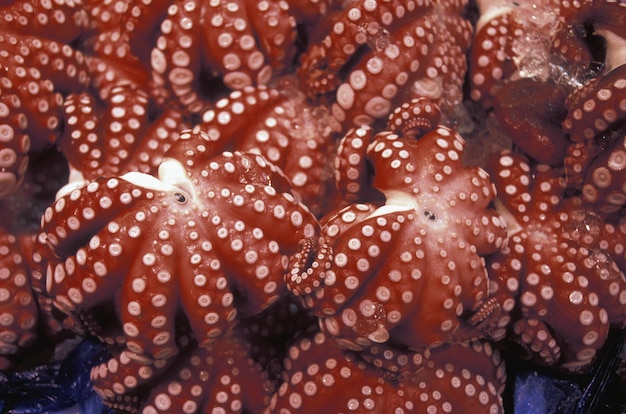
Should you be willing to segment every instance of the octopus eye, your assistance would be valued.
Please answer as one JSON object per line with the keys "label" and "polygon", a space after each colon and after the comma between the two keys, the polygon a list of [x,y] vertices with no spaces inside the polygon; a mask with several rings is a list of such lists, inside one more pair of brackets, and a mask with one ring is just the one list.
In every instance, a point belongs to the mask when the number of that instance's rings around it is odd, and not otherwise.
{"label": "octopus eye", "polygon": [[174,194],[174,198],[175,198],[177,202],[181,203],[185,203],[187,200],[186,196],[183,194],[178,192]]}
{"label": "octopus eye", "polygon": [[424,216],[428,218],[428,219],[432,221],[436,220],[436,218],[435,214],[427,210],[424,211]]}

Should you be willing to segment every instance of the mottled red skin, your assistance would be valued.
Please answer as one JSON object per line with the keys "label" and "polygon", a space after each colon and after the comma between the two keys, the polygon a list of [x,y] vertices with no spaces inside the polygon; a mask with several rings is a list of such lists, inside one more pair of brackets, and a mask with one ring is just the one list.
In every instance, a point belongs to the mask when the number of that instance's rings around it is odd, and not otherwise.
{"label": "mottled red skin", "polygon": [[623,326],[626,321],[626,279],[621,269],[623,262],[623,234],[611,225],[604,224],[600,216],[581,203],[580,199],[564,195],[566,188],[562,170],[551,168],[545,165],[530,165],[525,157],[517,153],[505,152],[494,158],[490,171],[498,191],[497,209],[506,217],[510,235],[508,245],[487,259],[493,295],[501,305],[502,318],[498,326],[509,327],[509,338],[521,345],[531,357],[543,364],[574,371],[587,369],[604,343],[610,326]]}
{"label": "mottled red skin", "polygon": [[[33,278],[38,292],[50,298],[54,307],[68,315],[71,322],[79,324],[80,330],[99,337],[111,344],[123,344],[122,350],[110,360],[120,369],[115,376],[98,370],[93,379],[96,390],[110,403],[122,402],[126,394],[157,376],[168,366],[177,352],[175,316],[181,312],[185,315],[195,339],[203,346],[228,333],[240,318],[256,314],[287,293],[282,281],[287,265],[287,256],[294,252],[300,239],[314,236],[319,224],[311,213],[290,194],[280,190],[289,188],[284,176],[261,156],[236,152],[214,155],[209,137],[197,130],[183,132],[159,168],[160,181],[154,177],[138,173],[96,180],[59,198],[45,213],[34,257],[36,262]],[[97,310],[112,303],[118,321],[109,318],[103,327]]]}
{"label": "mottled red skin", "polygon": [[445,127],[441,126],[417,140],[402,138],[389,132],[380,132],[369,146],[368,154],[374,169],[374,187],[385,195],[385,205],[354,204],[323,217],[322,239],[304,242],[299,255],[294,257],[292,271],[286,280],[289,288],[322,320],[325,330],[348,348],[362,349],[374,343],[399,343],[417,349],[484,336],[491,328],[491,323],[498,311],[488,299],[489,283],[482,256],[497,251],[506,241],[506,229],[499,215],[488,206],[496,194],[487,174],[481,169],[462,166],[461,161],[464,143],[461,137]]}
{"label": "mottled red skin", "polygon": [[329,94],[334,114],[344,127],[344,131],[364,125],[372,125],[375,121],[386,118],[393,108],[415,97],[429,97],[448,110],[461,101],[463,80],[467,68],[465,54],[470,45],[472,30],[470,23],[460,14],[466,3],[462,1],[433,2],[428,0],[419,5],[414,2],[396,1],[385,3],[367,2],[349,2],[340,13],[332,15],[332,26],[323,40],[310,45],[302,57],[298,71],[305,91],[312,97],[322,100]]}
{"label": "mottled red skin", "polygon": [[372,350],[373,359],[365,358],[360,353],[346,350],[340,347],[331,339],[320,332],[300,339],[291,347],[285,362],[287,369],[284,376],[284,381],[275,395],[265,413],[332,412],[372,412],[388,414],[399,412],[475,412],[502,413],[503,409],[499,395],[503,388],[506,375],[503,362],[497,352],[487,343],[479,343],[444,346],[425,353],[407,352],[394,349]]}

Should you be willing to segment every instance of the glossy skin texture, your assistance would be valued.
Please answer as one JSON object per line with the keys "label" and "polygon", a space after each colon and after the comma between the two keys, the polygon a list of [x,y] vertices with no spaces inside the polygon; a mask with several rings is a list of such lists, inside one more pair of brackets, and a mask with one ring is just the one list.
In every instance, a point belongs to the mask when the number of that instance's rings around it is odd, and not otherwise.
{"label": "glossy skin texture", "polygon": [[512,327],[510,335],[534,358],[542,363],[574,371],[584,370],[604,343],[610,326],[623,326],[626,322],[626,279],[623,272],[623,235],[611,225],[605,225],[600,217],[575,198],[566,198],[562,171],[543,165],[531,167],[525,157],[516,153],[505,152],[495,159],[490,172],[499,191],[497,208],[506,218],[510,234],[508,246],[488,259],[488,270],[493,286],[493,294],[501,305],[502,315],[501,325]]}
{"label": "glossy skin texture", "polygon": [[462,138],[449,129],[440,126],[418,140],[401,138],[389,132],[380,132],[369,146],[368,154],[374,169],[374,186],[385,195],[385,205],[353,204],[323,219],[323,238],[304,245],[287,280],[290,290],[321,318],[326,331],[348,348],[361,349],[376,343],[399,343],[417,349],[484,336],[492,327],[491,323],[498,310],[489,299],[489,284],[483,256],[496,251],[504,245],[507,236],[504,221],[488,206],[496,193],[487,173],[479,168],[464,167],[461,162],[464,144]]}
{"label": "glossy skin texture", "polygon": [[343,349],[321,332],[300,339],[290,348],[285,363],[287,367],[282,384],[265,413],[334,412],[390,413],[407,412],[481,412],[493,414],[504,412],[499,395],[505,380],[504,365],[498,353],[487,343],[446,346],[424,353],[405,352],[388,349],[375,349],[368,355]]}
{"label": "glossy skin texture", "polygon": [[0,8],[0,64],[4,69],[0,81],[2,89],[0,96],[0,116],[2,120],[0,130],[0,198],[8,196],[19,187],[28,166],[29,152],[44,150],[56,141],[60,134],[63,122],[62,109],[64,95],[84,88],[88,81],[88,70],[83,54],[66,44],[79,36],[86,22],[84,11],[71,1],[53,5],[46,1],[15,2]]}
{"label": "glossy skin texture", "polygon": [[332,28],[323,40],[310,46],[303,56],[298,70],[305,90],[310,96],[323,99],[323,95],[330,94],[333,113],[343,125],[345,131],[353,127],[372,124],[377,120],[386,118],[393,108],[416,97],[427,97],[438,103],[447,110],[460,102],[462,97],[462,85],[467,67],[465,55],[471,41],[472,27],[460,14],[466,2],[458,1],[428,1],[421,2],[396,0],[388,2],[368,0],[350,2],[338,13],[332,16]]}
{"label": "glossy skin texture", "polygon": [[[287,256],[294,252],[300,239],[314,236],[318,224],[307,208],[294,200],[282,175],[262,157],[253,154],[229,153],[212,156],[210,139],[205,133],[194,130],[183,132],[160,166],[158,178],[140,173],[130,173],[123,176],[99,179],[60,198],[46,211],[35,257],[38,263],[34,276],[41,294],[50,297],[53,305],[66,314],[83,329],[111,344],[123,343],[122,351],[110,361],[118,374],[110,375],[96,370],[93,380],[96,388],[107,401],[120,401],[123,395],[152,378],[165,368],[177,352],[175,316],[182,310],[199,345],[210,344],[214,339],[228,333],[240,317],[258,313],[286,293],[281,281],[287,265]],[[113,300],[120,327],[99,325],[98,306]]]}
{"label": "glossy skin texture", "polygon": [[516,80],[510,80],[502,85],[494,97],[494,108],[493,113],[514,144],[535,160],[542,163],[558,166],[562,165],[566,156],[570,143],[568,136],[561,125],[567,114],[565,103],[569,89],[555,83],[538,81],[528,78],[521,78]]}

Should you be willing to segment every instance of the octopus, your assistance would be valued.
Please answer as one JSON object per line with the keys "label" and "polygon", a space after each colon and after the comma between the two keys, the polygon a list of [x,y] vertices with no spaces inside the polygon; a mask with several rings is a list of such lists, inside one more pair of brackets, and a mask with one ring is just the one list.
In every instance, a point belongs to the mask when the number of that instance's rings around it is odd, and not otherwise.
{"label": "octopus", "polygon": [[84,89],[89,81],[89,72],[83,54],[68,44],[79,37],[86,23],[85,12],[72,1],[53,3],[43,0],[13,2],[0,8],[0,61],[3,71],[0,81],[1,90],[0,99],[0,197],[7,197],[20,187],[29,165],[29,155],[47,149],[59,138],[63,125],[63,98],[67,94]]}
{"label": "octopus", "polygon": [[621,22],[626,21],[626,3],[596,2],[586,13],[579,17],[581,23],[591,24],[596,35],[604,39],[606,51],[602,71],[570,94],[565,103],[567,115],[563,121],[563,129],[571,140],[566,159],[568,186],[581,192],[584,200],[607,220],[615,221],[626,203],[626,191],[623,187],[624,175],[623,171],[626,164],[626,146],[623,124],[626,117],[626,62],[623,51],[626,44],[626,33]]}
{"label": "octopus", "polygon": [[100,177],[118,175],[134,171],[150,174],[156,174],[165,153],[178,138],[180,132],[190,126],[179,111],[172,109],[157,111],[152,109],[154,102],[146,91],[133,84],[124,84],[111,88],[104,99],[89,91],[68,95],[63,104],[63,113],[65,121],[64,131],[57,141],[57,147],[64,154],[71,169],[68,178],[69,183],[63,191],[82,186]]}
{"label": "octopus", "polygon": [[54,199],[57,190],[64,182],[64,178],[67,174],[67,166],[62,156],[52,148],[43,152],[31,153],[30,157],[35,163],[27,170],[19,191],[5,198],[0,201],[0,369],[24,369],[33,365],[48,357],[51,350],[50,344],[56,343],[55,335],[61,328],[54,319],[44,317],[40,314],[37,297],[32,289],[30,275],[32,267],[31,257],[37,234],[40,230],[40,216]]}
{"label": "octopus", "polygon": [[[376,134],[374,129],[366,124],[359,127],[352,127],[339,141],[333,165],[335,176],[335,188],[341,196],[341,202],[336,203],[337,207],[361,201],[383,200],[382,194],[372,187],[372,175],[367,160],[367,151]],[[413,99],[394,109],[389,116],[386,129],[404,138],[411,139],[417,139],[440,124],[442,114],[438,105],[429,99],[421,97]]]}
{"label": "octopus", "polygon": [[275,1],[250,2],[238,0],[225,0],[206,2],[191,0],[175,0],[167,9],[167,13],[160,26],[160,34],[151,52],[150,60],[154,81],[175,103],[191,113],[198,113],[206,109],[207,97],[213,90],[205,86],[214,78],[231,90],[236,90],[253,85],[268,85],[274,75],[284,74],[291,70],[297,51],[298,27],[310,25],[320,20],[327,12],[333,2],[327,0]]}
{"label": "octopus", "polygon": [[494,97],[499,89],[509,81],[524,78],[533,79],[544,82],[549,80],[572,89],[580,85],[593,72],[592,67],[595,59],[586,40],[583,28],[575,24],[575,19],[593,2],[588,0],[576,1],[539,0],[535,2],[494,1],[478,0],[476,3],[479,15],[469,56],[469,98],[483,108],[488,110],[492,108]]}
{"label": "octopus", "polygon": [[269,402],[273,388],[261,366],[250,357],[250,343],[238,332],[233,332],[230,336],[218,338],[209,345],[200,347],[192,345],[178,356],[172,367],[155,386],[151,387],[148,397],[141,403],[140,412],[146,414],[171,413],[173,409],[183,413],[210,412],[245,413],[260,413]]}
{"label": "octopus", "polygon": [[[217,338],[228,335],[240,318],[257,314],[288,293],[282,280],[287,269],[289,255],[295,252],[299,240],[314,237],[320,224],[305,206],[296,201],[283,174],[260,155],[236,152],[213,155],[210,136],[196,129],[182,132],[175,145],[167,152],[156,176],[135,172],[95,180],[60,197],[45,211],[34,254],[33,285],[38,294],[48,299],[47,313],[60,312],[67,315],[66,323],[78,332],[94,335],[117,351],[101,370],[97,366],[91,374],[95,389],[110,405],[121,404],[137,389],[164,372],[171,364],[178,352],[176,316],[182,314],[199,346],[208,346]],[[111,305],[117,318],[111,319]]]}
{"label": "octopus", "polygon": [[473,342],[469,344],[446,345],[424,353],[372,348],[369,354],[375,358],[365,357],[358,352],[344,349],[336,344],[331,337],[319,332],[315,332],[299,339],[290,348],[285,364],[287,368],[282,385],[274,395],[265,413],[344,412],[382,413],[415,412],[445,412],[468,411],[494,414],[503,412],[502,402],[500,397],[506,378],[504,363],[498,351],[486,342]]}
{"label": "octopus", "polygon": [[600,216],[584,204],[579,197],[567,196],[563,169],[552,168],[544,164],[529,164],[528,159],[518,152],[506,151],[494,157],[490,172],[498,192],[497,209],[505,217],[509,230],[508,244],[486,260],[492,287],[492,296],[501,306],[501,325],[507,327],[509,339],[520,346],[528,356],[541,364],[571,371],[582,371],[590,366],[597,352],[606,340],[610,326],[623,327],[626,322],[626,279],[623,272],[624,261],[623,252],[624,241],[622,231],[609,224],[605,224]]}
{"label": "octopus", "polygon": [[304,95],[296,88],[294,79],[285,76],[276,87],[256,86],[249,86],[233,92],[216,102],[214,106],[201,114],[201,120],[196,126],[208,134],[216,150],[236,150],[260,154],[282,170],[289,180],[294,194],[318,216],[327,211],[335,200],[332,194],[332,171],[330,166],[334,148],[334,138],[340,127],[325,107],[309,105],[306,101]]}
{"label": "octopus", "polygon": [[292,268],[286,278],[288,289],[320,318],[325,331],[350,349],[361,350],[375,344],[390,342],[402,344],[412,349],[420,349],[483,337],[491,331],[499,313],[498,305],[489,299],[489,281],[483,257],[502,248],[507,240],[506,226],[500,215],[489,207],[496,193],[487,173],[479,167],[464,167],[461,160],[465,143],[461,136],[445,126],[438,126],[418,140],[402,138],[389,131],[380,132],[369,146],[368,155],[374,170],[373,186],[385,195],[385,204],[362,203],[352,204],[322,218],[322,238],[301,241],[300,252],[292,258]]}
{"label": "octopus", "polygon": [[377,120],[386,118],[392,109],[413,98],[426,97],[438,103],[450,117],[453,112],[452,108],[462,101],[462,87],[467,67],[465,55],[470,45],[473,31],[470,21],[462,16],[467,1],[384,1],[350,1],[341,11],[332,16],[332,26],[325,38],[319,42],[311,44],[301,58],[298,70],[304,89],[312,98],[322,100],[328,95],[332,96],[329,103],[335,116],[347,129],[372,124]]}

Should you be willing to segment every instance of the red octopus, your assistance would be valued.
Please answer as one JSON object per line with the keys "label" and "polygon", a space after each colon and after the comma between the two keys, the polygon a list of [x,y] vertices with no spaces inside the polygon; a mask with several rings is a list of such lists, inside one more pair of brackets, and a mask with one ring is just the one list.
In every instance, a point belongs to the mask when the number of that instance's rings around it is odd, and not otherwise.
{"label": "red octopus", "polygon": [[626,3],[600,1],[595,3],[585,13],[578,17],[578,23],[592,25],[595,34],[603,39],[606,46],[604,65],[602,71],[570,94],[565,104],[567,115],[563,122],[563,129],[568,135],[572,143],[568,149],[566,161],[568,186],[581,191],[584,200],[588,203],[606,219],[615,220],[626,205],[626,189],[623,184],[626,164],[626,133],[623,128],[626,117],[626,57],[623,52],[626,45]]}
{"label": "red octopus", "polygon": [[58,147],[65,155],[71,168],[69,187],[74,188],[88,183],[102,176],[112,176],[134,171],[152,174],[156,173],[164,155],[178,137],[179,132],[189,127],[180,112],[174,109],[154,110],[154,102],[146,92],[133,84],[124,84],[110,88],[105,99],[100,99],[90,92],[68,95],[63,106],[65,122],[65,128],[57,143]]}
{"label": "red octopus", "polygon": [[[228,333],[240,318],[256,314],[287,293],[282,280],[288,264],[288,254],[295,253],[299,239],[314,237],[319,225],[313,215],[288,192],[289,186],[284,176],[261,156],[237,152],[214,155],[210,137],[198,130],[184,131],[161,163],[158,177],[136,172],[116,177],[100,178],[59,198],[43,215],[42,228],[34,254],[36,268],[33,272],[35,286],[40,294],[50,299],[55,308],[65,313],[78,330],[98,336],[110,345],[121,344],[123,348],[108,362],[115,370],[95,371],[94,384],[101,395],[111,403],[121,403],[127,394],[159,375],[172,361],[177,352],[177,314],[184,313],[196,341],[203,346]],[[107,309],[112,303],[119,323],[115,322]]]}
{"label": "red octopus", "polygon": [[217,79],[231,89],[240,89],[246,86],[268,84],[274,76],[291,70],[297,51],[296,45],[298,25],[307,25],[318,21],[326,14],[331,2],[327,0],[307,0],[292,2],[270,0],[259,2],[236,0],[224,0],[207,2],[195,0],[175,0],[169,7],[160,27],[160,35],[151,53],[151,64],[156,84],[167,90],[176,103],[195,114],[203,110],[212,91],[206,80]]}
{"label": "red octopus", "polygon": [[280,168],[289,180],[294,194],[318,216],[329,210],[334,200],[331,193],[332,185],[331,155],[334,150],[334,136],[339,130],[338,124],[324,107],[311,105],[306,102],[303,94],[295,87],[293,79],[286,77],[281,79],[280,84],[274,87],[268,87],[261,85],[255,87],[249,86],[237,91],[231,92],[227,97],[220,99],[209,109],[201,114],[202,118],[196,126],[207,133],[216,149],[237,150],[261,154],[273,164]]}
{"label": "red octopus", "polygon": [[469,21],[462,16],[467,1],[385,1],[367,0],[347,2],[341,12],[333,15],[332,28],[322,41],[310,45],[302,58],[298,69],[305,91],[314,98],[330,93],[335,97],[331,100],[333,113],[344,125],[346,129],[368,125],[388,115],[393,108],[415,97],[427,97],[440,104],[448,115],[452,114],[451,108],[462,101],[462,87],[467,66],[465,54],[471,43],[472,27]]}
{"label": "red octopus", "polygon": [[526,157],[518,153],[506,151],[497,156],[490,169],[492,178],[498,190],[497,209],[505,217],[509,230],[509,244],[488,258],[488,270],[492,286],[492,297],[501,304],[502,315],[501,326],[510,326],[509,338],[518,343],[534,358],[543,364],[564,368],[572,371],[583,370],[591,364],[596,353],[604,345],[610,326],[623,327],[626,323],[626,279],[622,270],[626,264],[624,257],[624,231],[604,222],[600,216],[586,206],[576,197],[567,197],[563,171],[542,164],[530,165]]}
{"label": "red octopus", "polygon": [[[250,344],[238,331],[226,337],[218,338],[209,345],[201,347],[190,345],[177,357],[169,371],[155,384],[150,387],[148,396],[141,402],[139,410],[144,414],[152,414],[177,412],[184,413],[211,412],[244,413],[261,413],[269,401],[274,388],[260,365],[250,357]],[[107,366],[103,364],[102,369],[107,370]]]}
{"label": "red octopus", "polygon": [[38,301],[31,287],[32,251],[36,237],[40,229],[40,217],[54,199],[57,189],[64,184],[67,176],[67,164],[61,155],[54,148],[44,152],[30,153],[31,159],[36,162],[27,170],[19,191],[0,201],[0,369],[30,366],[41,359],[48,357],[53,348],[39,336],[43,334],[53,336],[61,327],[52,319],[41,318]]}
{"label": "red octopus", "polygon": [[[336,187],[341,196],[341,201],[335,204],[339,207],[361,201],[372,201],[381,199],[381,193],[372,187],[372,175],[367,163],[367,150],[375,135],[375,131],[372,127],[366,125],[352,128],[340,139],[334,163],[335,181]],[[417,139],[426,133],[436,128],[441,120],[441,111],[438,105],[427,98],[415,98],[395,109],[388,117],[387,130],[395,133],[403,138]]]}
{"label": "red octopus", "polygon": [[475,342],[468,344],[443,346],[423,353],[374,348],[365,356],[360,353],[343,349],[323,333],[313,333],[300,339],[289,349],[284,380],[265,413],[346,412],[379,413],[386,414],[410,412],[481,412],[495,414],[504,412],[500,395],[503,389],[506,377],[504,363],[499,354],[489,343]]}
{"label": "red octopus", "polygon": [[440,125],[417,140],[402,138],[388,131],[379,133],[369,146],[368,153],[374,172],[373,185],[386,196],[384,205],[354,204],[323,218],[323,238],[304,241],[300,253],[293,258],[293,268],[286,280],[290,290],[320,317],[327,332],[336,337],[348,348],[361,349],[376,343],[400,343],[413,348],[422,348],[484,336],[490,329],[499,309],[489,298],[489,283],[483,257],[502,248],[507,238],[504,222],[489,205],[495,195],[495,190],[486,172],[482,169],[462,166],[462,156],[465,142],[458,133]]}
{"label": "red octopus", "polygon": [[590,73],[589,65],[594,59],[588,45],[572,22],[575,16],[592,3],[590,0],[576,1],[542,0],[531,2],[497,1],[478,0],[477,4],[479,15],[469,57],[469,97],[485,109],[490,109],[493,104],[493,99],[499,88],[509,80],[528,78],[544,81],[549,79],[572,88],[580,84]]}
{"label": "red octopus", "polygon": [[6,197],[19,187],[28,166],[29,153],[44,150],[52,145],[61,133],[63,125],[63,97],[72,92],[83,90],[89,81],[89,73],[83,54],[68,45],[80,36],[86,24],[86,16],[81,7],[73,2],[52,2],[44,0],[26,0],[11,3],[0,8],[0,61],[3,71],[0,81],[0,166],[0,197]]}

